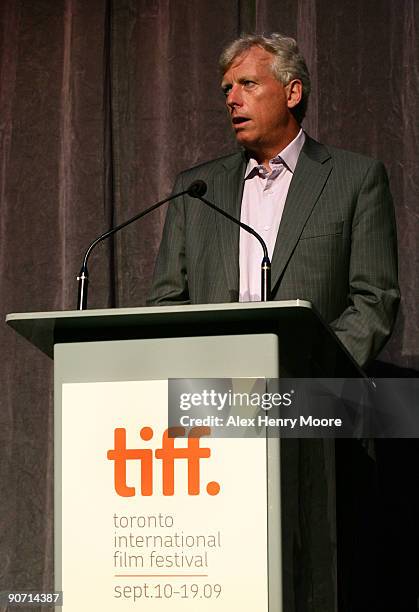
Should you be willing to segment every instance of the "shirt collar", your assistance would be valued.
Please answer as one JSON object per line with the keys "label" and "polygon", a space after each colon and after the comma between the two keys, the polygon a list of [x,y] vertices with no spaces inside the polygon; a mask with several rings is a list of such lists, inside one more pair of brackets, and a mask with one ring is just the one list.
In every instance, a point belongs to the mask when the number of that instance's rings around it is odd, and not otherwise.
{"label": "shirt collar", "polygon": [[[304,145],[306,137],[305,133],[301,127],[299,132],[295,138],[281,151],[273,158],[269,161],[274,164],[280,162],[284,164],[288,170],[294,173],[300,153]],[[256,160],[251,157],[248,162],[245,174],[245,178],[250,178],[249,175],[252,171],[260,166]]]}

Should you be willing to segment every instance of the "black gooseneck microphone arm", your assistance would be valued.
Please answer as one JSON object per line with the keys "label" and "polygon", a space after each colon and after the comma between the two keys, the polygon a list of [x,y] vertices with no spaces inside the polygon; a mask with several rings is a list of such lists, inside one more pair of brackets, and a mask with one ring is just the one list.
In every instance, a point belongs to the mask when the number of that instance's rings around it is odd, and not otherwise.
{"label": "black gooseneck microphone arm", "polygon": [[170,196],[160,201],[117,226],[108,230],[93,241],[86,250],[80,272],[77,277],[78,287],[77,310],[85,310],[87,307],[87,303],[89,276],[87,263],[92,250],[101,242],[133,222],[145,216],[171,200],[186,194],[190,196],[198,199],[236,224],[253,235],[261,244],[264,254],[261,266],[261,301],[269,301],[271,298],[271,284],[270,279],[271,265],[266,244],[260,235],[252,228],[234,217],[214,204],[203,198],[207,190],[207,186],[205,182],[201,180],[196,180],[185,190]]}
{"label": "black gooseneck microphone arm", "polygon": [[262,247],[264,255],[261,264],[261,301],[271,301],[271,264],[266,244],[262,237],[251,227],[237,219],[225,211],[203,197],[207,189],[206,183],[201,180],[196,180],[190,187],[187,194],[198,199],[230,220],[254,236],[258,240]]}
{"label": "black gooseneck microphone arm", "polygon": [[78,286],[77,310],[84,310],[87,308],[88,286],[89,281],[88,266],[87,268],[88,259],[92,251],[99,243],[135,221],[145,216],[169,201],[186,194],[191,195],[196,192],[195,181],[185,190],[176,194],[174,194],[160,201],[148,208],[142,211],[126,221],[117,226],[108,230],[93,241],[86,250],[80,272],[77,278]]}

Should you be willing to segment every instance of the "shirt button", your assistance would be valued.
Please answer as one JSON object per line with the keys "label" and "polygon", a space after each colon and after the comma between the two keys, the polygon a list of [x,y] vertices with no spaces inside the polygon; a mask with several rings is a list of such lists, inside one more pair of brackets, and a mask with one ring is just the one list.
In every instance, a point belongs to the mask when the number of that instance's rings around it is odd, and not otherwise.
{"label": "shirt button", "polygon": [[269,225],[265,225],[264,228],[265,232],[266,231],[270,230],[270,226]]}

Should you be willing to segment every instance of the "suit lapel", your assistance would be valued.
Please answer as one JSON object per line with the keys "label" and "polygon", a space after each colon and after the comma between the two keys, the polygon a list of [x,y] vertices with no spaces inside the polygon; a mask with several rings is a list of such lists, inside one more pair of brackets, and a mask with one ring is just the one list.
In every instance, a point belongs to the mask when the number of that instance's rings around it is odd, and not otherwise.
{"label": "suit lapel", "polygon": [[[246,164],[244,153],[239,153],[223,161],[222,168],[214,178],[214,187],[213,202],[218,206],[239,220],[244,183],[244,175]],[[216,234],[226,275],[228,288],[238,294],[239,284],[239,226],[217,213],[215,219]]]}
{"label": "suit lapel", "polygon": [[306,141],[302,150],[289,188],[272,259],[272,290],[276,286],[294,250],[308,218],[320,195],[331,171],[332,167],[330,155],[325,147],[307,136]]}

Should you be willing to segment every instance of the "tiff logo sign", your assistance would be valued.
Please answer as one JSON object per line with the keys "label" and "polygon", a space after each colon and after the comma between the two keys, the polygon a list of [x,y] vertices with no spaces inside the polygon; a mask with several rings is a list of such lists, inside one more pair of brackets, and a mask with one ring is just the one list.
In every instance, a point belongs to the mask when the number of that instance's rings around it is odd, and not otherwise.
{"label": "tiff logo sign", "polygon": [[[164,430],[161,447],[154,450],[150,448],[128,449],[126,443],[126,428],[118,428],[114,429],[114,449],[110,449],[107,453],[107,458],[114,462],[114,484],[116,493],[123,497],[131,497],[136,495],[136,487],[127,485],[127,461],[140,461],[140,476],[141,496],[153,496],[153,482],[154,458],[161,462],[163,495],[168,496],[174,495],[175,487],[175,460],[186,460],[188,473],[188,495],[200,495],[200,460],[211,457],[211,449],[200,446],[200,437],[210,435],[210,427],[195,427],[190,430],[187,447],[175,447],[176,439],[185,435],[185,429],[180,426]],[[152,427],[143,427],[140,431],[140,438],[144,441],[150,441],[154,434]],[[212,481],[207,484],[206,490],[209,495],[217,495],[221,489],[219,483]]]}

